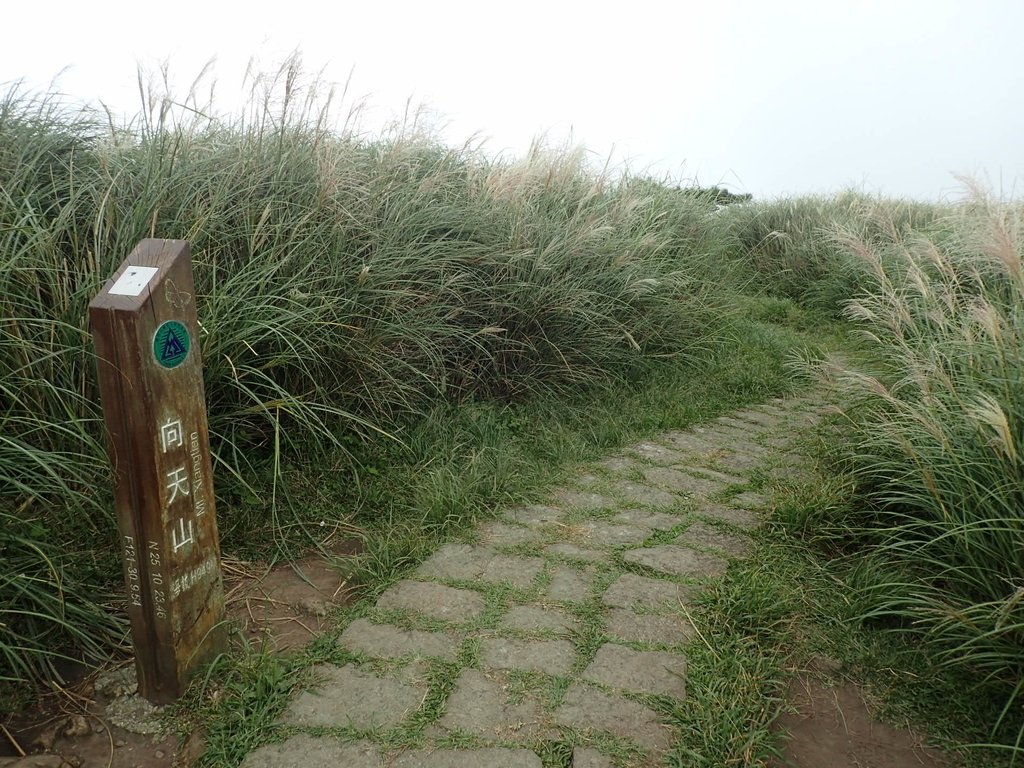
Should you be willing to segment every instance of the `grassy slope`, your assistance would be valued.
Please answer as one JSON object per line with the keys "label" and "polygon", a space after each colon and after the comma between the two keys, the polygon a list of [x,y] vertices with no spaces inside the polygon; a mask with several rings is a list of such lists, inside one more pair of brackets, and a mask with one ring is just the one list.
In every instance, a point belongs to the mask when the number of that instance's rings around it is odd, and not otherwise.
{"label": "grassy slope", "polygon": [[[280,468],[291,457],[321,454],[340,464],[352,453],[363,463],[345,484],[408,459],[379,435],[398,433],[410,455],[435,447],[416,424],[468,403],[499,414],[499,404],[577,392],[635,375],[655,359],[674,358],[698,364],[707,358],[717,320],[720,236],[704,224],[713,204],[685,191],[630,177],[614,180],[586,166],[583,153],[538,148],[517,162],[493,162],[467,149],[451,150],[409,128],[375,141],[329,130],[314,91],[302,92],[300,73],[287,66],[244,118],[218,121],[159,98],[129,126],[115,128],[97,113],[69,109],[55,95],[29,96],[14,89],[0,99],[0,551],[0,680],[55,676],[55,655],[66,646],[100,656],[120,627],[102,607],[117,579],[114,517],[85,305],[139,238],[156,235],[190,240],[196,274],[208,408],[225,548],[240,552],[301,537],[305,517],[283,497]],[[392,515],[396,532],[424,501],[410,499]],[[451,485],[454,475],[437,470],[435,482]],[[329,513],[348,525],[348,508]]]}
{"label": "grassy slope", "polygon": [[[335,503],[359,506],[368,553],[359,572],[367,598],[339,617],[343,624],[373,603],[371,598],[412,567],[443,540],[457,536],[495,507],[530,500],[583,462],[603,456],[629,440],[661,430],[680,427],[807,385],[793,374],[791,362],[812,352],[850,348],[842,329],[784,300],[737,294],[738,315],[719,353],[702,369],[658,365],[643,376],[574,398],[549,398],[515,406],[448,409],[421,423],[409,448],[397,452],[358,490],[330,472],[308,474],[294,490],[296,503],[307,505],[311,520],[329,513]],[[756,553],[707,594],[697,617],[704,637],[692,644],[688,701],[672,717],[682,736],[672,750],[679,766],[763,766],[782,746],[774,728],[791,675],[819,653],[842,661],[846,675],[861,684],[883,705],[882,716],[898,725],[911,723],[953,752],[961,744],[982,741],[999,701],[964,696],[964,680],[941,671],[907,639],[858,620],[858,604],[848,598],[857,561],[836,547],[838,524],[854,502],[852,480],[824,461],[819,468],[825,474],[809,482],[787,481],[784,475],[764,474],[760,488],[778,495],[777,521],[759,534]],[[338,660],[329,635],[307,651],[287,656],[249,651],[224,661],[207,688],[196,687],[183,707],[185,730],[201,722],[208,727],[209,747],[203,765],[233,766],[254,746],[265,741],[267,731],[312,661]],[[975,750],[958,755],[965,766],[1004,766],[1007,760],[997,752]],[[807,439],[806,451],[820,457],[835,449],[833,439]],[[555,745],[543,758],[548,768],[563,768],[569,755]]]}
{"label": "grassy slope", "polygon": [[[657,363],[637,376],[569,397],[555,394],[512,406],[478,405],[444,409],[419,422],[402,447],[380,460],[378,471],[356,489],[343,473],[315,472],[308,466],[296,466],[285,476],[300,478],[293,489],[293,500],[314,522],[342,506],[362,510],[356,519],[367,549],[358,571],[367,598],[345,614],[356,616],[373,597],[447,539],[460,534],[499,506],[521,503],[536,497],[579,464],[605,456],[631,439],[713,418],[718,414],[793,391],[793,379],[786,364],[791,354],[818,340],[752,317],[774,311],[772,302],[746,299],[747,311],[735,318],[721,338],[717,352],[702,366]],[[224,662],[207,690],[195,689],[183,708],[196,714],[185,722],[208,724],[209,747],[205,765],[234,765],[264,734],[312,658],[321,659],[331,646],[328,638],[304,653],[283,657],[276,654],[244,653]],[[762,650],[748,647],[759,659],[741,657],[736,664],[753,664],[758,686],[775,686],[785,673],[779,663],[786,654],[767,645],[762,652],[773,659],[772,665],[759,661]],[[695,718],[716,724],[713,739],[736,742],[735,728],[749,728],[750,722],[723,719],[714,713],[722,699],[702,701]],[[732,704],[736,712],[752,706],[759,694],[750,687]],[[722,754],[720,746],[696,745],[711,756]],[[558,754],[547,755],[548,765],[561,765]],[[761,742],[772,742],[763,721]],[[737,614],[750,606],[733,606]]]}
{"label": "grassy slope", "polygon": [[[192,239],[203,293],[208,387],[220,469],[238,472],[221,499],[225,543],[239,553],[262,554],[314,538],[320,520],[352,530],[366,541],[358,573],[372,592],[494,506],[528,498],[573,463],[596,457],[634,435],[691,422],[792,387],[785,358],[807,342],[831,344],[818,313],[837,317],[842,301],[875,283],[856,254],[898,253],[922,241],[909,228],[927,226],[969,262],[972,253],[934,207],[885,203],[853,195],[828,202],[798,199],[709,218],[707,204],[647,180],[610,181],[587,171],[578,155],[535,153],[521,163],[490,165],[403,133],[379,144],[332,136],[297,93],[290,72],[282,73],[283,96],[236,125],[176,122],[159,101],[131,132],[110,131],[89,115],[70,115],[54,102],[9,95],[0,105],[0,238],[0,457],[4,616],[43,649],[44,662],[24,662],[16,635],[0,636],[0,649],[16,677],[46,669],[45,653],[61,640],[88,647],[118,634],[95,594],[116,570],[110,546],[113,523],[102,477],[104,464],[82,306],[137,238],[153,233]],[[697,716],[735,702],[719,730],[693,729],[691,747],[724,765],[735,758],[736,729],[756,722],[762,748],[772,710],[757,701],[777,689],[801,640],[779,617],[829,638],[838,654],[861,660],[868,678],[886,666],[913,672],[913,705],[955,741],[984,741],[970,723],[995,721],[988,689],[960,685],[956,669],[936,673],[932,654],[903,652],[900,640],[874,632],[902,621],[850,622],[873,612],[822,599],[811,604],[791,589],[796,578],[810,585],[804,595],[834,594],[835,580],[892,603],[893,574],[851,565],[872,536],[842,484],[825,486],[788,513],[789,529],[826,547],[811,551],[781,530],[764,545],[779,569],[738,573],[709,606],[730,656],[737,688],[709,689]],[[213,760],[233,761],[288,688],[296,660],[247,655],[227,662],[222,703],[211,708]],[[714,318],[727,303],[715,285],[729,277],[722,256],[739,242],[734,258],[777,297],[731,297],[742,312],[729,338],[713,338]],[[1019,663],[1018,618],[1007,633],[999,626],[996,688]],[[998,281],[985,301],[1019,325],[1019,300]],[[985,621],[1020,608],[999,598],[980,606]],[[1000,739],[1011,744],[1019,715],[1011,697]],[[1001,251],[1010,269],[1019,249],[1010,226]],[[374,426],[398,435],[402,442],[381,439]],[[897,309],[905,293],[882,297]],[[37,608],[50,623],[31,623]],[[910,477],[897,460],[888,469]]]}
{"label": "grassy slope", "polygon": [[1024,418],[1021,355],[1024,294],[1020,206],[976,195],[958,206],[926,206],[851,196],[778,202],[739,210],[735,224],[762,244],[746,258],[756,269],[788,268],[772,289],[851,323],[858,349],[812,366],[839,391],[845,414],[832,440],[836,462],[832,470],[851,474],[849,503],[813,517],[813,524],[799,526],[804,536],[831,542],[827,554],[839,568],[856,607],[848,618],[863,627],[888,629],[913,649],[920,677],[933,681],[937,695],[921,695],[918,706],[947,705],[973,724],[959,736],[967,743],[986,744],[1019,761],[1024,731],[1021,699],[1024,664],[1024,615],[1020,586],[1024,566],[1020,519],[1024,473],[1020,447]]}

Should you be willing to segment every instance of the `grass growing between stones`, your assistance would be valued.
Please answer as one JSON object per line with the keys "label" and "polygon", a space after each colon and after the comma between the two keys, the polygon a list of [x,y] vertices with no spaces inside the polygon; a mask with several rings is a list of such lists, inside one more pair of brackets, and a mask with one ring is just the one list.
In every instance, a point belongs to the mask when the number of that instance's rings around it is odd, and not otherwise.
{"label": "grass growing between stones", "polygon": [[[446,540],[469,536],[473,524],[497,510],[539,500],[546,489],[565,479],[579,464],[609,455],[631,439],[685,426],[786,391],[793,386],[785,366],[787,353],[808,343],[807,337],[766,323],[738,318],[723,352],[698,371],[666,363],[649,369],[642,377],[591,390],[586,397],[551,397],[512,406],[478,404],[438,411],[430,421],[411,425],[403,442],[375,455],[369,479],[354,487],[346,474],[323,466],[289,467],[285,473],[290,501],[312,521],[336,515],[339,508],[355,509],[351,527],[360,531],[365,551],[352,571],[366,597],[339,616],[339,630],[356,618],[374,618],[372,600]],[[222,713],[240,711],[245,705],[232,689],[216,686],[190,700],[216,734],[211,735],[203,766],[235,765],[249,747],[267,741],[267,717],[249,721]],[[380,735],[380,743],[392,747],[421,744],[423,729],[432,721],[451,692],[457,668],[478,665],[479,637],[463,642],[457,663],[438,666],[421,710],[401,730]],[[501,606],[537,598],[536,591],[545,587],[546,575],[540,575],[531,590],[483,587],[486,609],[475,621],[458,625],[389,612],[387,618],[414,629],[493,628]],[[603,641],[596,598],[614,575],[597,564],[597,581],[588,601],[566,607],[577,622],[573,639],[581,645],[580,672]],[[361,656],[338,650],[335,631],[286,662],[292,676],[316,663],[366,662]],[[570,686],[570,679],[533,674],[517,683],[539,693],[549,708],[558,705]],[[280,713],[291,689],[254,686],[267,692],[266,712]],[[521,555],[536,555],[547,540],[514,547]],[[581,523],[606,517],[598,510],[572,517]],[[608,743],[609,753],[627,755],[617,745]],[[452,586],[481,588],[479,584],[448,582]],[[288,731],[272,730],[274,741]],[[564,560],[562,569],[582,565]],[[669,542],[672,533],[654,531]],[[453,744],[465,740],[455,732]]]}
{"label": "grass growing between stones", "polygon": [[[680,733],[669,763],[674,766],[732,766],[767,765],[784,747],[774,722],[785,709],[787,689],[795,673],[815,668],[817,659],[825,658],[834,670],[822,674],[825,686],[850,681],[862,687],[877,717],[897,727],[912,726],[948,753],[949,765],[996,768],[1012,764],[1012,754],[988,744],[991,726],[1001,715],[999,696],[986,694],[983,680],[951,673],[907,634],[893,633],[891,623],[861,621],[863,599],[856,597],[860,559],[851,533],[843,524],[854,498],[854,484],[849,477],[795,471],[788,450],[772,457],[754,476],[750,486],[774,500],[770,524],[755,534],[756,546],[747,559],[734,563],[724,578],[705,590],[697,607],[686,611],[698,630],[688,649],[687,701],[667,712]],[[811,455],[821,455],[825,449],[818,440],[799,447]]]}

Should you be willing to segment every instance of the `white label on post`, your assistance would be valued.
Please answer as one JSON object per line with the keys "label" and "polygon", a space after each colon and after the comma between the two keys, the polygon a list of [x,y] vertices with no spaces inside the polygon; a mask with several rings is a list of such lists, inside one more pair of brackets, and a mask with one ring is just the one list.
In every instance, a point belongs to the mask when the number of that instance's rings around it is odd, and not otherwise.
{"label": "white label on post", "polygon": [[139,296],[159,270],[158,267],[130,266],[126,269],[109,290],[109,294],[115,295],[134,296]]}

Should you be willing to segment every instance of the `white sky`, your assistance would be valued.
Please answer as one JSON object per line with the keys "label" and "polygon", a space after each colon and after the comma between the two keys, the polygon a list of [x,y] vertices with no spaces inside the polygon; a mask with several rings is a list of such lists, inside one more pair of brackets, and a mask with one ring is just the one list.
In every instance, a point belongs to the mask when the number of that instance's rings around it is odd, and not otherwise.
{"label": "white sky", "polygon": [[138,106],[137,66],[153,71],[165,60],[184,91],[209,59],[216,58],[217,106],[234,110],[240,102],[242,76],[251,57],[270,70],[297,48],[308,70],[342,84],[352,75],[347,101],[366,101],[368,129],[420,102],[440,116],[446,141],[460,144],[473,135],[484,137],[488,151],[522,154],[537,134],[587,145],[599,162],[610,156],[636,170],[725,186],[762,197],[856,187],[871,192],[932,199],[960,194],[953,173],[974,175],[1002,194],[1021,193],[1024,165],[1024,0],[672,0],[465,2],[450,0],[312,3],[307,0],[148,3],[101,0],[20,1],[3,9],[4,42],[0,50],[0,83],[21,79],[42,89],[66,66],[57,84],[65,94],[134,113]]}

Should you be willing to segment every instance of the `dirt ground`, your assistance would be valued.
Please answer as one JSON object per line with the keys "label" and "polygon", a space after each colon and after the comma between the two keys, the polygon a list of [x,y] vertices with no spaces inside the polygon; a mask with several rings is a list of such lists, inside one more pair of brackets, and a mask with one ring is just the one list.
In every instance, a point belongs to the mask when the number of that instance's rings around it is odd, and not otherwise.
{"label": "dirt ground", "polygon": [[[118,668],[101,669],[61,688],[42,694],[34,710],[0,724],[0,768],[187,768],[205,750],[201,732],[180,743],[176,737],[155,733],[139,733],[138,721],[153,720],[144,701],[128,694],[134,692],[134,669],[130,661]],[[314,557],[268,569],[253,563],[225,560],[226,614],[250,643],[266,643],[278,650],[300,649],[324,629],[332,610],[349,602],[351,589],[335,568],[325,559]],[[331,554],[339,558],[356,553],[356,545],[348,543],[335,547]],[[116,723],[134,721],[130,731]],[[142,724],[141,730],[159,730],[156,721],[151,729]]]}
{"label": "dirt ground", "polygon": [[778,727],[789,734],[784,751],[786,762],[775,763],[775,768],[946,768],[950,764],[939,751],[923,745],[920,737],[910,730],[894,728],[877,720],[873,715],[860,688],[852,683],[842,681],[824,682],[816,675],[800,675],[789,688],[788,700],[797,712],[783,715],[777,722]]}

